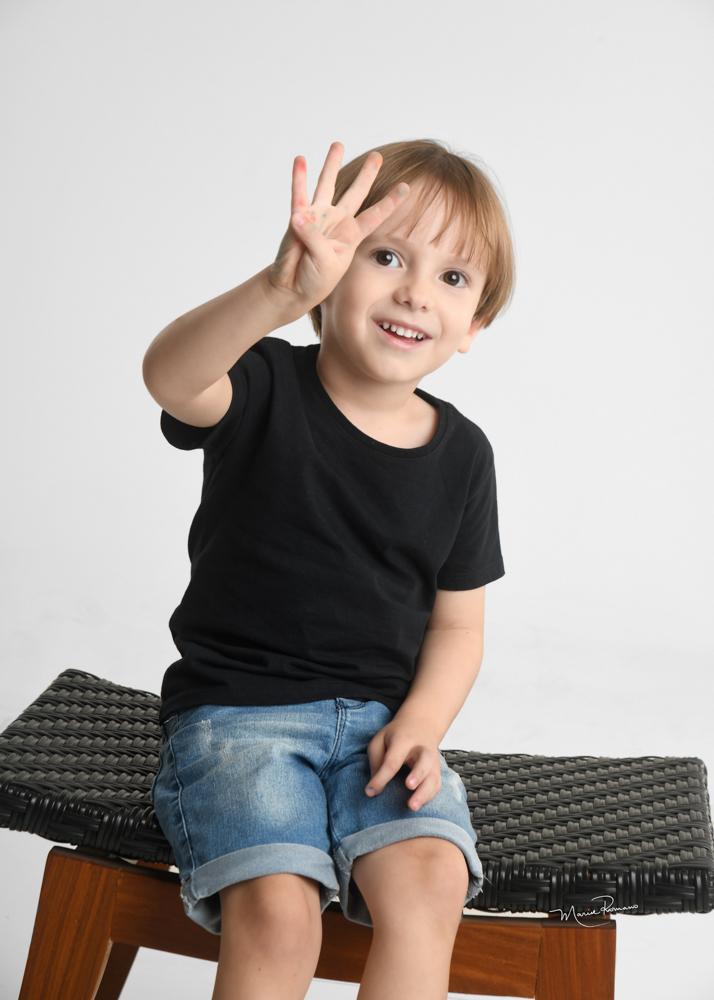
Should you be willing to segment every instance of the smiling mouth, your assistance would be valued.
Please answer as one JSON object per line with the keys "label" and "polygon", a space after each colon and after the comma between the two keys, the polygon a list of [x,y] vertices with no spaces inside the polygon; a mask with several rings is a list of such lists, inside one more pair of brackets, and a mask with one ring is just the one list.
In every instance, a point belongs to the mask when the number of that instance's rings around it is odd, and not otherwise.
{"label": "smiling mouth", "polygon": [[388,329],[381,326],[378,322],[373,320],[374,323],[384,338],[386,338],[391,344],[397,345],[403,349],[412,350],[427,343],[430,338],[426,337],[419,339],[412,337],[401,336]]}

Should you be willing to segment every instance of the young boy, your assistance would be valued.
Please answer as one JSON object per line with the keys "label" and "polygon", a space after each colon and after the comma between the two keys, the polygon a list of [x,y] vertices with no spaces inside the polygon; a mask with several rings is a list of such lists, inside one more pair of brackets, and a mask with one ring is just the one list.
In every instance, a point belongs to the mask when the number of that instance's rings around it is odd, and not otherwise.
{"label": "young boy", "polygon": [[[174,320],[151,344],[144,359],[144,383],[162,408],[161,429],[172,446],[204,449],[202,500],[189,529],[190,582],[168,625],[181,658],[167,669],[161,691],[162,761],[151,792],[158,819],[174,851],[186,915],[222,938],[214,999],[304,997],[320,957],[322,912],[338,891],[345,917],[375,929],[359,998],[444,998],[447,993],[451,953],[465,903],[479,892],[484,881],[463,783],[437,748],[477,677],[482,657],[485,585],[503,576],[493,451],[483,431],[449,403],[417,388],[423,377],[470,347],[477,332],[497,315],[512,291],[513,254],[503,208],[481,170],[431,140],[387,144],[341,167],[342,144],[331,144],[311,204],[307,200],[304,158],[293,161],[291,220],[274,262],[244,283]],[[309,312],[320,343],[298,347],[269,334]]]}

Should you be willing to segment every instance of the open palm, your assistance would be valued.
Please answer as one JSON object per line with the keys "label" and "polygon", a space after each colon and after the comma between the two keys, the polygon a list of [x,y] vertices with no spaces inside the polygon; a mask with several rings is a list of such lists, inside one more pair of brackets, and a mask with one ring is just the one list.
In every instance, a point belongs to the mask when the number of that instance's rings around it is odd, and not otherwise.
{"label": "open palm", "polygon": [[375,150],[368,155],[357,176],[336,205],[331,204],[343,153],[341,142],[332,142],[317,183],[312,204],[307,198],[305,157],[296,156],[293,163],[291,215],[288,228],[282,240],[275,260],[268,272],[269,281],[277,289],[295,298],[303,314],[322,302],[332,291],[349,267],[359,244],[387,218],[409,191],[408,185],[402,182],[380,200],[357,216],[355,214],[366,197],[383,162],[381,154]]}

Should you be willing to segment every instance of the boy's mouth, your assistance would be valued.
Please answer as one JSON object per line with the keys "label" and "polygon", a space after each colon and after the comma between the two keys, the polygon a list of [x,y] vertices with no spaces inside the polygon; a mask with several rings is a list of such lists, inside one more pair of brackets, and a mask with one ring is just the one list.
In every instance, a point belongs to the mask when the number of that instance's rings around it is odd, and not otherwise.
{"label": "boy's mouth", "polygon": [[384,321],[373,321],[386,341],[403,349],[412,350],[426,343],[430,339],[427,335],[415,337],[411,333],[408,335],[401,335],[395,332],[388,327],[383,326]]}

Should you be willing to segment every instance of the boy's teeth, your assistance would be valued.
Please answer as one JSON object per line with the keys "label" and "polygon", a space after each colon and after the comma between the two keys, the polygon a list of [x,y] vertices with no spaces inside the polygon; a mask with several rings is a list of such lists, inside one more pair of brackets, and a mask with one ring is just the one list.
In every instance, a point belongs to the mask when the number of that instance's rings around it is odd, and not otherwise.
{"label": "boy's teeth", "polygon": [[383,329],[388,330],[408,339],[424,340],[423,334],[419,334],[406,328],[398,327],[388,323],[380,322],[380,325]]}

